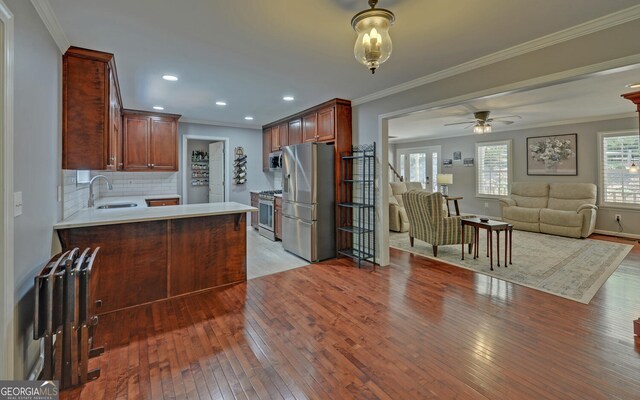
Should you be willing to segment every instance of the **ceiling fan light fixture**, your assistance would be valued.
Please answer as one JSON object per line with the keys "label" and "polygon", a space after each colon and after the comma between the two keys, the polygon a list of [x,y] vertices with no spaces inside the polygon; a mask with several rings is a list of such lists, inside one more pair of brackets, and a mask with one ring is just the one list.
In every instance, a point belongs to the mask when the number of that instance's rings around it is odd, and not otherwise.
{"label": "ceiling fan light fixture", "polygon": [[629,168],[629,172],[632,173],[638,173],[639,171],[639,169],[635,162],[633,162]]}
{"label": "ceiling fan light fixture", "polygon": [[492,130],[491,124],[478,122],[474,125],[473,130],[473,132],[477,134],[483,134],[490,133]]}
{"label": "ceiling fan light fixture", "polygon": [[360,12],[352,18],[351,25],[358,35],[354,48],[354,55],[357,60],[364,65],[374,74],[377,68],[389,58],[392,52],[392,42],[389,33],[389,28],[395,23],[395,15],[390,11],[385,9],[375,8],[379,0],[369,0],[368,3],[371,8]]}

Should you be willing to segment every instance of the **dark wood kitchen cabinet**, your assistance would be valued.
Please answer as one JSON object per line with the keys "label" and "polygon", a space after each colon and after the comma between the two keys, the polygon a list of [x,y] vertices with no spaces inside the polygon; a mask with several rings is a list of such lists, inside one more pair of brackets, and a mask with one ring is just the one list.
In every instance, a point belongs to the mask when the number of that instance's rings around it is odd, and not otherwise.
{"label": "dark wood kitchen cabinet", "polygon": [[294,119],[288,123],[288,145],[292,145],[299,144],[303,142],[302,137],[302,119]]}
{"label": "dark wood kitchen cabinet", "polygon": [[124,163],[123,170],[128,171],[178,171],[178,120],[181,116],[175,114],[157,113],[135,110],[123,110],[123,153]]}
{"label": "dark wood kitchen cabinet", "polygon": [[179,205],[180,203],[180,199],[178,198],[165,198],[161,199],[149,199],[145,200],[148,207],[169,206],[175,205]]}
{"label": "dark wood kitchen cabinet", "polygon": [[271,128],[263,129],[263,135],[262,140],[263,150],[262,154],[263,160],[263,171],[269,171],[269,155],[271,151],[272,143],[272,137],[271,139],[272,133]]}
{"label": "dark wood kitchen cabinet", "polygon": [[302,122],[303,142],[313,142],[317,141],[317,112],[313,112],[302,117]]}
{"label": "dark wood kitchen cabinet", "polygon": [[115,62],[114,54],[75,47],[70,47],[63,56],[62,103],[62,169],[116,170],[122,167],[121,138],[122,132],[121,125],[122,103]]}
{"label": "dark wood kitchen cabinet", "polygon": [[276,196],[274,202],[274,231],[276,239],[282,240],[282,197]]}
{"label": "dark wood kitchen cabinet", "polygon": [[279,142],[280,150],[284,147],[288,145],[289,145],[288,138],[288,122],[287,124],[286,122],[279,125]]}
{"label": "dark wood kitchen cabinet", "polygon": [[270,147],[271,152],[274,152],[280,150],[280,129],[279,131],[280,125],[279,127],[278,125],[271,128],[271,149]]}

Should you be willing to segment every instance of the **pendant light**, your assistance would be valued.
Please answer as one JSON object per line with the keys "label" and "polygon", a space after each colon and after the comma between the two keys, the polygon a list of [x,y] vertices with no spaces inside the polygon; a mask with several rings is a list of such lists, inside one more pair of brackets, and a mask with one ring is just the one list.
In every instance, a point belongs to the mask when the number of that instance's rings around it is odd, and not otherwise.
{"label": "pendant light", "polygon": [[[625,94],[623,94],[622,97],[631,101],[635,104],[636,104],[638,113],[640,113],[640,91],[631,93]],[[638,173],[640,170],[640,168],[632,158],[632,162],[628,170],[631,173]],[[639,130],[638,135],[639,147],[640,145],[640,127]]]}
{"label": "pendant light", "polygon": [[354,48],[354,55],[357,60],[371,70],[372,74],[375,73],[376,69],[389,58],[392,52],[392,42],[389,33],[389,28],[395,21],[395,15],[390,11],[385,9],[375,8],[379,0],[369,0],[368,3],[371,8],[360,12],[353,17],[351,23],[352,27],[358,34]]}

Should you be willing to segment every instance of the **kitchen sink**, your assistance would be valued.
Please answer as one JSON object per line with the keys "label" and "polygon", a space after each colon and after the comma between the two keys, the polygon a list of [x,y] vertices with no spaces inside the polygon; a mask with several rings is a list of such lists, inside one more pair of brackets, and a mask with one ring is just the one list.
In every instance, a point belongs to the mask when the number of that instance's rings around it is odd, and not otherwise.
{"label": "kitchen sink", "polygon": [[107,204],[97,207],[97,209],[110,209],[123,208],[127,208],[138,207],[137,203],[114,203],[112,204]]}

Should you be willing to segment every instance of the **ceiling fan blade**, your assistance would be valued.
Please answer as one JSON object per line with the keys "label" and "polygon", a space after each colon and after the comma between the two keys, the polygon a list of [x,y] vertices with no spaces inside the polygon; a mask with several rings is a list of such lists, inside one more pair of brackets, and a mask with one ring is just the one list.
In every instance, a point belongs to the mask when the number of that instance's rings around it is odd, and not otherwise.
{"label": "ceiling fan blade", "polygon": [[471,123],[467,126],[462,129],[468,129],[476,125],[476,123],[474,122],[472,123]]}
{"label": "ceiling fan blade", "polygon": [[522,117],[518,115],[510,115],[506,116],[501,116],[493,118],[491,119],[494,120],[506,119],[509,118],[522,119]]}
{"label": "ceiling fan blade", "polygon": [[492,123],[497,123],[506,125],[510,125],[514,123],[514,121],[503,121],[499,120],[497,121],[492,121]]}
{"label": "ceiling fan blade", "polygon": [[466,121],[464,122],[451,123],[445,124],[443,125],[445,126],[459,125],[466,124],[474,124],[477,122],[475,121]]}

